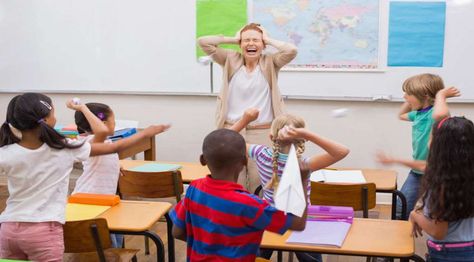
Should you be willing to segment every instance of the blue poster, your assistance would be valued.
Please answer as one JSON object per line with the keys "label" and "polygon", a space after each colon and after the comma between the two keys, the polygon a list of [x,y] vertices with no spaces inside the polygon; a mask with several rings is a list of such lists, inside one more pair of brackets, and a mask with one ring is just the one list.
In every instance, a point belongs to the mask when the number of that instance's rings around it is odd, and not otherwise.
{"label": "blue poster", "polygon": [[442,67],[443,63],[444,42],[445,30],[446,2],[390,2],[388,49],[388,66],[406,66],[429,67]]}

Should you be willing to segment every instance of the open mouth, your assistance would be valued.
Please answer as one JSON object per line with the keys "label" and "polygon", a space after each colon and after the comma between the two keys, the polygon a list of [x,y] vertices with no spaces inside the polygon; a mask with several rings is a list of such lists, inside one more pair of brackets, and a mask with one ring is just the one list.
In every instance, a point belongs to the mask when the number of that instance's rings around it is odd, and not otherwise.
{"label": "open mouth", "polygon": [[246,48],[247,55],[248,54],[253,55],[257,53],[257,48],[251,47],[250,47]]}

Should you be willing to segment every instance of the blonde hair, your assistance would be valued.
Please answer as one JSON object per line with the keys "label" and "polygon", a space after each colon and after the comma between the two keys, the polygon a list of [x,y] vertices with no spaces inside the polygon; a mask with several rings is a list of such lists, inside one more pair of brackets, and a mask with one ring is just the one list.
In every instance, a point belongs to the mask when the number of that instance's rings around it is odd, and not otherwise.
{"label": "blonde hair", "polygon": [[[277,189],[279,181],[278,174],[278,159],[280,152],[281,142],[278,137],[279,131],[286,126],[291,126],[297,128],[304,128],[305,124],[304,120],[300,117],[288,114],[283,114],[274,119],[271,126],[271,133],[273,146],[272,167],[272,177],[270,180],[265,186],[266,189],[271,189],[272,187],[275,191]],[[292,142],[295,146],[298,159],[305,150],[305,140],[296,140]]]}
{"label": "blonde hair", "polygon": [[430,105],[434,104],[436,93],[445,87],[441,77],[433,74],[425,73],[426,74],[421,74],[413,76],[405,80],[403,84],[402,89],[406,94],[415,96],[420,102],[428,101]]}

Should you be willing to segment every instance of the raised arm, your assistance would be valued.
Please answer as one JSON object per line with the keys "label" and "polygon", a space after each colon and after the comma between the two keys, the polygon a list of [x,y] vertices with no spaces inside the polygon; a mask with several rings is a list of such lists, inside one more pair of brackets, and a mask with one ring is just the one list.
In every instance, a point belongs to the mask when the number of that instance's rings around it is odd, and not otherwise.
{"label": "raised arm", "polygon": [[296,56],[297,54],[297,47],[293,44],[274,39],[269,37],[266,30],[262,27],[259,28],[262,29],[263,33],[263,40],[266,45],[268,45],[272,46],[278,50],[278,52],[274,54],[273,55],[273,61],[275,65],[279,68],[280,68],[292,61]]}
{"label": "raised arm", "polygon": [[452,97],[457,97],[461,95],[460,91],[457,88],[453,87],[448,87],[450,88],[445,88],[439,91],[436,95],[433,112],[432,118],[436,121],[438,121],[450,115],[449,110],[446,99]]}
{"label": "raised arm", "polygon": [[408,113],[413,110],[408,102],[404,102],[401,107],[399,111],[399,118],[400,120],[409,121],[408,114]]}
{"label": "raised arm", "polygon": [[211,56],[214,61],[222,66],[224,66],[228,50],[218,47],[218,45],[223,44],[239,44],[239,38],[235,37],[228,37],[220,35],[214,35],[212,36],[205,36],[198,38],[197,42],[200,47],[207,55]]}
{"label": "raised arm", "polygon": [[242,117],[229,128],[230,129],[234,131],[239,132],[243,129],[251,122],[257,119],[259,114],[259,110],[256,108],[248,108],[244,113]]}
{"label": "raised arm", "polygon": [[109,131],[107,127],[103,122],[103,121],[93,114],[85,104],[75,104],[72,99],[68,100],[66,104],[68,108],[78,111],[79,111],[84,115],[88,122],[94,135],[94,140],[93,138],[92,143],[100,143],[104,142],[106,138],[109,133]]}
{"label": "raised arm", "polygon": [[138,143],[144,139],[149,138],[165,131],[169,129],[171,125],[152,125],[132,136],[118,141],[113,143],[91,143],[91,151],[90,155],[92,156],[105,154],[116,153],[132,146]]}
{"label": "raised arm", "polygon": [[307,162],[308,168],[313,171],[321,169],[331,165],[337,162],[345,157],[350,151],[347,147],[343,145],[324,137],[303,128],[296,128],[288,126],[285,128],[281,129],[278,135],[280,139],[285,140],[304,139],[309,141],[315,144],[323,149],[326,153],[321,154],[310,157]]}

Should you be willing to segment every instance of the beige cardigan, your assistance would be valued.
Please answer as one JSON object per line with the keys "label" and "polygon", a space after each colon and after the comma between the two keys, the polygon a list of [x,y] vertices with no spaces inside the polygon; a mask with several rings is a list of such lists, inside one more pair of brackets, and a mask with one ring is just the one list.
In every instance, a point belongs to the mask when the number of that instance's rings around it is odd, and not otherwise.
{"label": "beige cardigan", "polygon": [[[223,67],[223,72],[222,87],[218,96],[217,102],[216,119],[217,128],[223,128],[225,123],[225,115],[228,110],[228,103],[227,99],[229,91],[229,84],[231,79],[237,70],[245,63],[241,53],[233,50],[220,48],[216,45],[205,43],[209,41],[198,41],[199,45],[205,53],[211,56],[214,61]],[[277,84],[277,79],[280,68],[287,64],[296,57],[297,51],[291,44],[286,44],[281,47],[279,51],[273,54],[267,55],[261,55],[259,62],[259,66],[271,89],[271,98],[274,117],[276,117],[283,113],[284,109],[284,103]],[[213,39],[208,42],[218,42],[219,36],[208,36],[207,39]]]}

